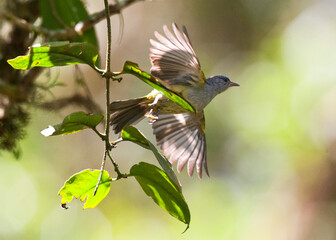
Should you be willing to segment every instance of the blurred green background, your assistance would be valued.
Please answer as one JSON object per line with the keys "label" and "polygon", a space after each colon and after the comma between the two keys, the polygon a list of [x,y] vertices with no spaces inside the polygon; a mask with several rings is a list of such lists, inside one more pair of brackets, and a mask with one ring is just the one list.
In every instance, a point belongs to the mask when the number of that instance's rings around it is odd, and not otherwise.
{"label": "blurred green background", "polygon": [[[74,199],[67,211],[61,208],[58,190],[71,175],[86,168],[99,168],[103,151],[103,144],[93,132],[85,131],[73,135],[45,138],[39,132],[50,124],[57,124],[68,114],[75,110],[69,108],[59,112],[45,112],[34,109],[27,137],[21,144],[23,155],[18,162],[5,153],[0,156],[0,239],[172,239],[184,239],[277,240],[336,239],[336,48],[336,2],[332,0],[240,0],[236,1],[222,0],[203,1],[199,0],[142,1],[123,11],[124,25],[124,34],[120,44],[118,40],[120,20],[118,16],[112,17],[113,37],[112,67],[114,71],[120,70],[125,60],[137,61],[142,69],[149,70],[149,39],[154,36],[153,31],[162,32],[162,26],[174,22],[186,25],[206,76],[223,74],[241,85],[218,96],[205,110],[209,169],[211,177],[200,180],[195,176],[190,179],[185,171],[178,175],[183,186],[183,191],[191,212],[191,225],[188,231],[182,235],[185,226],[167,214],[149,199],[133,179],[122,180],[114,183],[108,196],[96,209],[82,210],[82,202]],[[127,172],[132,165],[140,161],[155,163],[152,153],[130,143],[123,143],[111,152],[123,172]],[[112,83],[112,99],[121,99],[142,96],[152,89],[133,77],[125,77],[121,83]],[[66,83],[68,87],[57,87],[52,90],[56,97],[66,95],[76,90],[73,67],[51,70],[51,77],[59,75],[59,81]],[[104,82],[89,68],[81,67],[95,100],[103,107],[104,103]],[[104,56],[106,43],[105,21],[96,25],[102,56]],[[90,13],[103,9],[103,1],[86,0]],[[151,128],[146,120],[136,126],[153,141]],[[113,175],[112,167],[109,162],[106,169]],[[47,81],[45,74],[39,81]]]}

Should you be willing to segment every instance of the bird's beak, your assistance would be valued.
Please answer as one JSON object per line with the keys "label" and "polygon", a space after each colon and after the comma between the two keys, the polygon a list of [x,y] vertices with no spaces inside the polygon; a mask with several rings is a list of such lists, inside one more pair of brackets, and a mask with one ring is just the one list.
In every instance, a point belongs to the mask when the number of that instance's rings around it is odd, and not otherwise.
{"label": "bird's beak", "polygon": [[229,84],[229,87],[236,86],[241,86],[239,84],[232,82]]}

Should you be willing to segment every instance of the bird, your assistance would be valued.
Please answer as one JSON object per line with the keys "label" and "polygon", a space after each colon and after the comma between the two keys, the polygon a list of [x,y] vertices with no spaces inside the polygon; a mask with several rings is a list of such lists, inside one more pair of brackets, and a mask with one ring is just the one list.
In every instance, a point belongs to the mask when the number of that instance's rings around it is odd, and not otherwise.
{"label": "bird", "polygon": [[151,46],[150,53],[151,68],[150,73],[157,81],[170,90],[187,100],[194,107],[195,113],[187,110],[165,97],[162,93],[155,89],[145,96],[133,99],[115,101],[110,104],[111,122],[113,130],[117,135],[125,126],[134,125],[145,118],[149,118],[157,144],[172,165],[177,164],[177,171],[180,173],[186,165],[187,167],[188,176],[192,176],[195,168],[199,178],[202,178],[203,167],[208,177],[207,155],[205,131],[205,122],[204,109],[211,101],[215,96],[234,86],[239,86],[239,84],[233,82],[227,77],[223,75],[217,75],[206,78],[203,72],[198,58],[192,46],[186,27],[179,28],[176,23],[172,23],[172,31],[165,25],[163,26],[164,36],[156,31],[154,33],[156,40],[150,39]]}

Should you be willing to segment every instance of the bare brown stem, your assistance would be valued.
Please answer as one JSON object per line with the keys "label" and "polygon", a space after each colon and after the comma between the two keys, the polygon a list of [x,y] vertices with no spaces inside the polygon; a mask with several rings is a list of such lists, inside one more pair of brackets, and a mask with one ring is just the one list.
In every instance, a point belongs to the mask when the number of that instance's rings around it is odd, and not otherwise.
{"label": "bare brown stem", "polygon": [[83,96],[78,94],[74,94],[73,96],[66,97],[57,99],[49,102],[45,102],[39,105],[41,108],[49,110],[59,110],[65,107],[72,105],[77,105],[83,107],[89,111],[89,112],[94,113],[102,114],[103,112],[99,105],[96,104],[91,98]]}
{"label": "bare brown stem", "polygon": [[[69,40],[73,38],[77,35],[82,35],[86,31],[90,29],[96,25],[96,24],[105,19],[106,15],[105,14],[105,9],[89,16],[87,20],[77,23],[74,29],[67,27],[64,29],[55,30],[51,30],[41,27],[42,26],[37,27],[23,19],[17,17],[13,14],[9,12],[0,12],[0,19],[4,19],[12,23],[23,30],[30,32],[34,32],[38,34],[41,34],[50,38],[55,38],[59,40]],[[115,4],[108,5],[109,11],[109,16],[113,15],[118,14],[124,9],[136,2],[142,1],[144,0],[123,0],[125,1],[120,1]]]}

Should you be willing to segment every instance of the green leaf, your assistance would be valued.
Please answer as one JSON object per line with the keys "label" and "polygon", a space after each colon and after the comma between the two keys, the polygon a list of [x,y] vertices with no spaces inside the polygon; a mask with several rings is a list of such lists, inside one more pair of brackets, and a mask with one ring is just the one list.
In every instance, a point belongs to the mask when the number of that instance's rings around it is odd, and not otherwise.
{"label": "green leaf", "polygon": [[107,171],[104,170],[102,176],[98,189],[95,196],[93,196],[95,188],[99,178],[100,170],[93,170],[87,169],[75,174],[68,179],[60,190],[58,194],[62,196],[62,200],[61,201],[62,207],[66,208],[66,202],[72,202],[73,197],[78,198],[83,202],[86,200],[85,205],[84,203],[83,209],[89,208],[93,208],[99,204],[106,196],[110,190],[111,182],[112,180]]}
{"label": "green leaf", "polygon": [[132,166],[130,171],[130,175],[135,177],[138,182],[146,194],[152,198],[154,202],[166,211],[171,215],[181,221],[189,226],[190,222],[190,212],[187,204],[181,192],[169,178],[165,172],[153,165],[143,162],[138,163],[140,164]]}
{"label": "green leaf", "polygon": [[129,61],[126,61],[123,68],[123,72],[121,73],[126,73],[131,74],[142,80],[149,85],[155,89],[161,92],[168,98],[172,101],[183,107],[185,109],[192,112],[196,112],[194,108],[188,101],[184,99],[176,93],[168,89],[164,86],[152,76],[149,74],[141,70],[137,64]]}
{"label": "green leaf", "polygon": [[103,120],[104,116],[99,114],[89,114],[82,112],[75,112],[65,117],[62,123],[53,126],[49,126],[49,127],[41,131],[41,134],[47,137],[48,136],[52,136],[68,134],[76,133],[76,132],[89,128],[94,128]]}
{"label": "green leaf", "polygon": [[132,126],[127,126],[123,128],[121,134],[121,138],[125,141],[130,141],[135,143],[147,149],[150,149],[149,141],[146,138],[139,130]]}
{"label": "green leaf", "polygon": [[122,130],[121,134],[121,138],[125,141],[130,141],[135,143],[143,147],[152,151],[160,165],[168,176],[179,189],[181,189],[181,186],[176,175],[173,170],[172,167],[171,163],[162,155],[152,143],[148,140],[146,138],[139,130],[134,127],[130,126],[127,126]]}
{"label": "green leaf", "polygon": [[[42,18],[42,25],[46,28],[52,30],[57,30],[64,29],[64,26],[59,22],[55,16],[56,13],[60,20],[61,19],[64,24],[73,29],[77,23],[87,20],[89,16],[83,3],[81,0],[52,0],[52,5],[50,0],[39,0],[40,8],[40,14]],[[92,44],[98,48],[98,43],[96,35],[94,28],[91,28],[79,36],[74,39],[75,42],[87,42]]]}
{"label": "green leaf", "polygon": [[95,69],[95,63],[98,57],[98,52],[97,48],[93,45],[88,43],[69,43],[67,40],[62,42],[54,42],[48,43],[41,45],[36,45],[30,48],[28,55],[24,56],[19,56],[13,59],[7,61],[13,68],[18,69],[26,70],[35,67],[47,67],[62,66],[80,64],[87,64]]}

